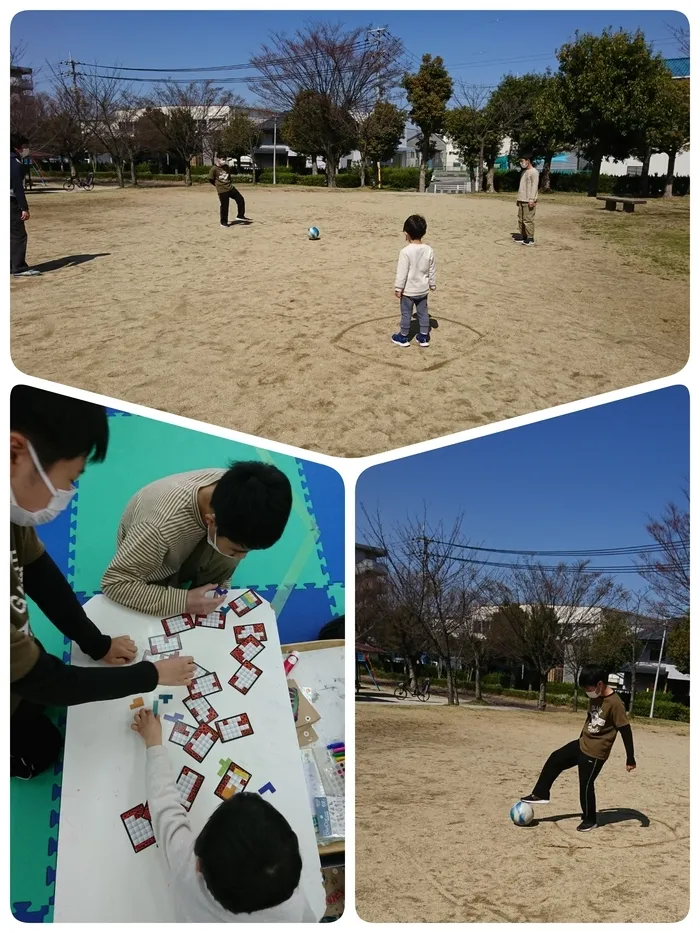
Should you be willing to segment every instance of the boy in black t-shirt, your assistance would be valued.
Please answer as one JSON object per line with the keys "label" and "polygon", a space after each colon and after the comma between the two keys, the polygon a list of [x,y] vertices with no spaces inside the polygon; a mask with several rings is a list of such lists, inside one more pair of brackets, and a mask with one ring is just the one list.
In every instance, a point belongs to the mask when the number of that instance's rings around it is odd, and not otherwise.
{"label": "boy in black t-shirt", "polygon": [[549,804],[552,785],[562,772],[574,766],[578,767],[582,821],[576,829],[582,833],[597,828],[595,781],[609,756],[618,733],[622,736],[627,756],[626,769],[629,773],[636,768],[632,732],[622,700],[608,685],[608,674],[600,669],[588,668],[583,671],[579,679],[579,684],[585,691],[589,699],[587,718],[579,738],[552,753],[545,764],[532,793],[520,799],[530,804]]}

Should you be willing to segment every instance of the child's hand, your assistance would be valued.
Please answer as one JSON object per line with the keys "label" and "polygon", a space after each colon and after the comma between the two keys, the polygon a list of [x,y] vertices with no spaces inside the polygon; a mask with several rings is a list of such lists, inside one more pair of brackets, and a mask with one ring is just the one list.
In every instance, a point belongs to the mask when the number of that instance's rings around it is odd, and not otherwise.
{"label": "child's hand", "polygon": [[430,290],[432,291],[436,291],[436,286],[430,286]]}
{"label": "child's hand", "polygon": [[401,289],[395,289],[395,296],[397,299],[401,299],[403,295],[403,290]]}
{"label": "child's hand", "polygon": [[636,764],[632,764],[628,763],[626,767],[627,772],[631,772],[635,770],[636,768]]}
{"label": "child's hand", "polygon": [[162,727],[160,717],[153,714],[152,710],[148,709],[141,709],[136,712],[132,726],[132,730],[138,732],[143,739],[147,748],[155,746],[162,745]]}

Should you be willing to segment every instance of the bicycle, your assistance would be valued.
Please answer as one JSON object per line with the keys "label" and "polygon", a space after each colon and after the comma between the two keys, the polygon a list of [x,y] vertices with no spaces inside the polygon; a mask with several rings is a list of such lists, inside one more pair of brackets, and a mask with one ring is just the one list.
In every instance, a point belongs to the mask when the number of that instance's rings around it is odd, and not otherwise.
{"label": "bicycle", "polygon": [[89,191],[94,190],[94,173],[90,172],[84,180],[76,176],[72,176],[64,182],[63,189],[67,191],[71,191],[75,189],[76,186],[84,190]]}
{"label": "bicycle", "polygon": [[426,679],[421,685],[417,685],[414,690],[410,690],[406,683],[402,682],[395,688],[394,697],[398,699],[406,699],[409,695],[423,702],[427,702],[430,696],[430,680]]}

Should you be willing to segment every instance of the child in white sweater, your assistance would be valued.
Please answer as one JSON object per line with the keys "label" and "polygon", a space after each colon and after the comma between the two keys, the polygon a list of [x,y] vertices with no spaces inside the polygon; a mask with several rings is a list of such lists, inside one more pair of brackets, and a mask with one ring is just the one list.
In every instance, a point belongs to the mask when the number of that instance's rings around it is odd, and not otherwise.
{"label": "child in white sweater", "polygon": [[399,333],[393,334],[391,339],[394,344],[403,347],[409,346],[410,340],[409,336],[412,314],[415,305],[419,326],[419,332],[416,336],[416,342],[422,349],[430,346],[430,322],[427,297],[429,291],[434,291],[436,287],[436,270],[433,249],[422,241],[427,229],[427,223],[421,215],[410,215],[405,222],[403,230],[408,245],[402,249],[399,255],[395,285],[395,294],[401,303],[401,320]]}
{"label": "child in white sweater", "polygon": [[237,793],[218,806],[196,838],[190,825],[188,815],[181,803],[167,750],[163,748],[160,718],[146,708],[136,714],[132,729],[141,735],[147,747],[147,798],[155,837],[171,871],[181,922],[279,923],[318,922],[299,886],[302,862],[296,835],[282,814],[256,793]]}

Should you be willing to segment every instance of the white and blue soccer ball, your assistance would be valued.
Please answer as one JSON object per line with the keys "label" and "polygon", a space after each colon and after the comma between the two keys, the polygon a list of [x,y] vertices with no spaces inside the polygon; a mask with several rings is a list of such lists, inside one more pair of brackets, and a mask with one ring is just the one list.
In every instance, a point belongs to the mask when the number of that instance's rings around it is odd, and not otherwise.
{"label": "white and blue soccer ball", "polygon": [[510,818],[515,825],[522,826],[527,826],[534,820],[534,811],[531,805],[523,801],[517,801],[510,810]]}
{"label": "white and blue soccer ball", "polygon": [[318,240],[320,237],[320,230],[315,226],[310,226],[307,231],[308,238],[311,240]]}

